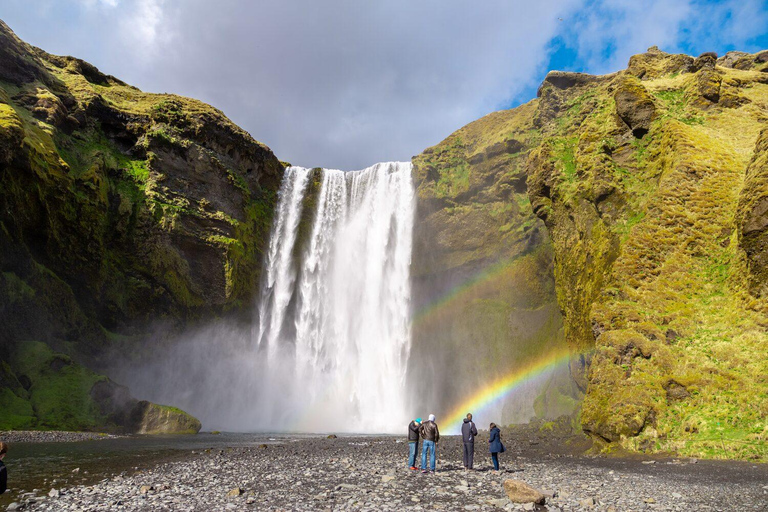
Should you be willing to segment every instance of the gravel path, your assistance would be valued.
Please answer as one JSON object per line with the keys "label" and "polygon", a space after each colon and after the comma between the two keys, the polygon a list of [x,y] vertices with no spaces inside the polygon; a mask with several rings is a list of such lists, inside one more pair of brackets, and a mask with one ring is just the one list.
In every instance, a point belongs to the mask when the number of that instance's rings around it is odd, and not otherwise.
{"label": "gravel path", "polygon": [[427,510],[533,510],[533,505],[513,504],[507,499],[501,484],[508,478],[520,479],[548,494],[546,510],[662,510],[673,511],[706,510],[765,510],[768,503],[768,466],[734,462],[663,459],[645,460],[594,458],[575,455],[532,452],[527,443],[505,439],[509,449],[502,457],[502,472],[492,472],[482,439],[477,443],[476,471],[465,472],[461,466],[460,438],[444,436],[438,447],[439,464],[436,474],[424,474],[406,469],[407,443],[392,437],[342,437],[335,439],[301,439],[280,445],[191,452],[185,460],[161,464],[147,471],[110,477],[95,485],[31,492],[9,508],[46,511],[79,510]]}

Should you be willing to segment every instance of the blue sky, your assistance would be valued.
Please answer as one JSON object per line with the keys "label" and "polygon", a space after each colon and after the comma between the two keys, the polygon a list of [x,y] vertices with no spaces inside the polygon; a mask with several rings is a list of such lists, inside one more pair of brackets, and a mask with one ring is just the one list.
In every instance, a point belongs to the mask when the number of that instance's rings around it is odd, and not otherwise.
{"label": "blue sky", "polygon": [[393,0],[374,2],[355,0],[111,0],[0,0],[0,17],[25,40],[52,53],[75,55],[142,89],[154,92],[173,92],[210,102],[268,146],[282,159],[300,165],[356,169],[384,160],[406,160],[481,115],[530,100],[549,68],[602,74],[624,68],[630,56],[655,45],[666,51],[697,55],[705,51],[724,52],[735,49],[752,52],[768,48],[768,0],[612,0],[487,0],[478,3],[465,0]]}

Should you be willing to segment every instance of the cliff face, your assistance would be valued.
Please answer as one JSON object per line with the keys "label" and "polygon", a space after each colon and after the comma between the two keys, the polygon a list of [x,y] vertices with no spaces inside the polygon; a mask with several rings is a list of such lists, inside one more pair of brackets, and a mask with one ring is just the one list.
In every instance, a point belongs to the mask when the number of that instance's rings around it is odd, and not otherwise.
{"label": "cliff face", "polygon": [[[465,195],[440,204],[424,192],[457,181],[509,184],[513,195],[499,197],[502,205],[516,211],[518,193],[527,192],[532,211],[544,224],[537,246],[552,259],[552,275],[566,340],[572,352],[570,370],[575,383],[586,393],[580,414],[582,428],[600,443],[647,451],[670,450],[703,456],[761,458],[759,444],[766,441],[764,419],[768,413],[768,370],[764,274],[768,258],[765,247],[766,127],[768,111],[768,52],[749,54],[733,52],[719,59],[713,54],[692,57],[666,54],[654,48],[631,59],[627,70],[604,76],[551,72],[541,86],[537,100],[510,111],[493,114],[477,122],[520,117],[527,137],[510,136],[523,143],[523,156],[508,155],[484,177],[482,167],[463,167],[463,175],[450,159],[428,166],[420,162],[434,158],[427,152],[415,159],[421,204],[434,205],[420,218],[427,242],[446,245],[429,268],[456,268],[482,251],[515,251],[524,239],[497,238],[500,245],[487,244],[480,235],[495,225],[490,216],[454,239],[441,231],[461,209]],[[525,215],[510,219],[512,231],[524,228]],[[514,302],[522,293],[501,284]],[[515,345],[518,338],[509,332],[506,343]],[[519,177],[511,182],[506,176],[527,176],[524,187]],[[461,134],[461,130],[442,143],[442,148]]]}
{"label": "cliff face", "polygon": [[146,94],[76,58],[50,55],[21,41],[0,21],[0,209],[0,359],[13,360],[19,341],[34,339],[86,361],[97,361],[107,351],[141,337],[161,323],[171,332],[196,319],[221,314],[249,304],[257,286],[262,248],[267,239],[282,166],[270,150],[229,121],[222,113],[202,102],[168,94]]}
{"label": "cliff face", "polygon": [[[526,192],[526,165],[531,149],[539,144],[540,134],[532,123],[539,101],[535,100],[514,110],[493,113],[461,129],[436,146],[426,150],[413,160],[418,202],[412,273],[416,306],[411,357],[411,381],[431,383],[420,395],[421,405],[443,414],[482,387],[545,354],[564,349],[563,325],[554,290],[552,244],[543,222],[535,216]],[[494,421],[525,422],[534,416],[553,417],[572,412],[580,395],[565,372],[551,376],[548,382],[530,387],[504,402],[502,417]]]}

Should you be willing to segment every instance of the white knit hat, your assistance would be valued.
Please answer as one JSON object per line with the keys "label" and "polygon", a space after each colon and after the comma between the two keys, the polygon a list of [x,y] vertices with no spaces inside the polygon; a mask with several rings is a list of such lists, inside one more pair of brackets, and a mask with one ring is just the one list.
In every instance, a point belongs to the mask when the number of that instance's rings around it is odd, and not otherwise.
{"label": "white knit hat", "polygon": [[429,421],[433,421],[434,422],[436,418],[434,414],[430,414],[429,417]]}

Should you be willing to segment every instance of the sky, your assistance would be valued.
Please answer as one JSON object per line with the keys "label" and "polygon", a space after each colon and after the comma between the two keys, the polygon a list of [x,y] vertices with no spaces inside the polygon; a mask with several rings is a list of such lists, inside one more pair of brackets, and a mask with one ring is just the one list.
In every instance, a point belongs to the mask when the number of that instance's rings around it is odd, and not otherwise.
{"label": "sky", "polygon": [[630,56],[655,45],[666,51],[697,55],[708,50],[723,54],[734,49],[751,52],[768,48],[768,0],[547,0],[527,1],[505,0],[174,0],[0,0],[0,17],[24,40],[51,53],[80,57],[102,70],[148,92],[172,92],[209,102],[272,149],[281,160],[308,167],[360,169],[380,161],[407,160],[464,125],[495,110],[513,107],[532,99],[547,70],[554,69],[602,74],[625,68]]}

